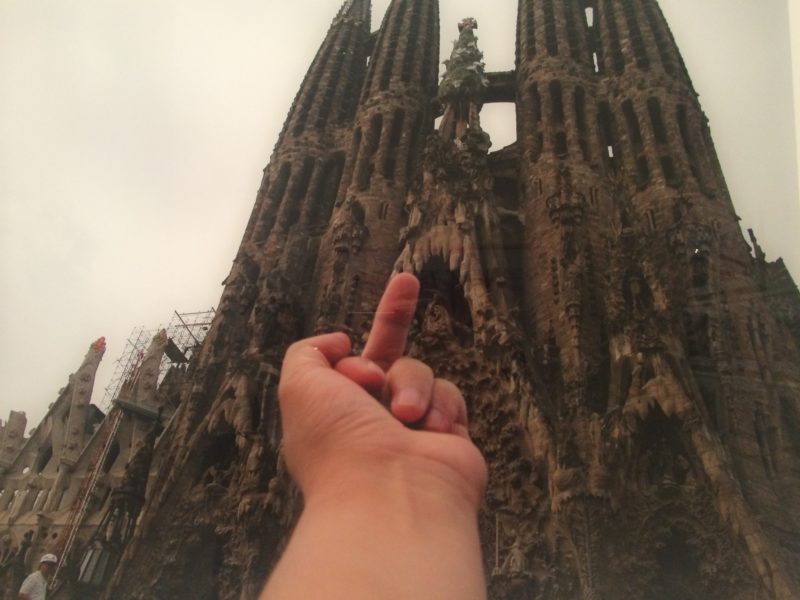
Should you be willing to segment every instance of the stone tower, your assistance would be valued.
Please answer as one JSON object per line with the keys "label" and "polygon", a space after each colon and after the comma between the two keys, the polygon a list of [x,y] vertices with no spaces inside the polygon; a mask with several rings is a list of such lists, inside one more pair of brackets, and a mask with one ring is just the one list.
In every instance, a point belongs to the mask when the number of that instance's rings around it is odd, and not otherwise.
{"label": "stone tower", "polygon": [[[489,596],[494,599],[790,599],[800,597],[800,296],[782,262],[768,263],[752,235],[752,250],[743,239],[698,99],[657,0],[519,0],[516,69],[509,73],[484,73],[474,20],[465,19],[440,85],[438,0],[392,0],[378,32],[370,34],[370,0],[347,0],[334,19],[290,110],[263,179],[211,331],[189,367],[179,407],[155,447],[148,495],[136,530],[103,597],[119,599],[181,598],[242,600],[256,597],[301,507],[281,461],[276,387],[282,354],[289,343],[312,332],[342,329],[362,344],[379,294],[393,270],[414,272],[423,288],[409,351],[461,386],[470,406],[473,436],[489,462],[491,475],[481,522]],[[495,100],[516,102],[518,142],[490,154],[490,136],[480,126],[480,107]]]}

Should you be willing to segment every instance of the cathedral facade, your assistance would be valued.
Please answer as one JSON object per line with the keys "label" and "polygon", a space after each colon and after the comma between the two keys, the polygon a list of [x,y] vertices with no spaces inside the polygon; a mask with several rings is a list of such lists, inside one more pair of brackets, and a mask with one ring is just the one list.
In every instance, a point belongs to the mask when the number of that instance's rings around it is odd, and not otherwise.
{"label": "cathedral facade", "polygon": [[[480,523],[489,597],[495,600],[791,599],[800,597],[800,297],[782,261],[768,262],[751,231],[749,246],[743,237],[702,110],[674,39],[656,0],[519,0],[514,71],[485,73],[474,19],[464,19],[443,77],[439,77],[438,0],[392,0],[378,32],[370,32],[370,0],[347,0],[337,14],[302,84],[271,157],[210,331],[189,364],[156,389],[145,370],[94,429],[88,436],[88,389],[99,341],[71,382],[71,397],[54,406],[39,441],[23,440],[19,424],[8,423],[0,452],[4,492],[0,496],[0,521],[16,549],[30,530],[28,547],[69,551],[56,593],[129,600],[161,599],[242,600],[256,598],[302,507],[283,465],[276,391],[283,352],[291,342],[317,332],[343,330],[362,346],[378,299],[392,272],[413,272],[423,286],[408,351],[460,386],[469,404],[472,436],[489,463],[490,479]],[[490,102],[516,103],[517,142],[493,152],[480,120],[481,107]],[[99,494],[79,465],[93,439],[122,438],[123,458],[105,459],[105,493]],[[37,519],[60,523],[57,541],[43,542]],[[167,340],[155,340],[152,352],[160,357]]]}

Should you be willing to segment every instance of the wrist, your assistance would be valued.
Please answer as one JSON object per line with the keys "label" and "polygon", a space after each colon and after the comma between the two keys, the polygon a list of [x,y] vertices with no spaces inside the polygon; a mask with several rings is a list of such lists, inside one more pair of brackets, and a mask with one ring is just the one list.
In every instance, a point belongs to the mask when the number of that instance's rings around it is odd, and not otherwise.
{"label": "wrist", "polygon": [[468,480],[448,465],[425,457],[375,453],[365,460],[335,461],[308,485],[301,484],[306,510],[339,510],[349,506],[352,510],[391,514],[395,519],[403,517],[417,521],[421,519],[460,519],[475,520],[482,498],[482,486]]}
{"label": "wrist", "polygon": [[[307,491],[305,507],[286,552],[263,597],[297,600],[313,597],[340,600],[405,600],[424,596],[441,600],[485,600],[485,584],[478,529],[476,501],[451,481],[451,474],[440,472],[435,465],[421,464],[415,459],[390,461],[378,473],[369,467],[358,472],[344,474],[337,484],[327,483]],[[316,581],[327,581],[324,597],[320,595]],[[294,595],[283,592],[290,588],[296,591]]]}

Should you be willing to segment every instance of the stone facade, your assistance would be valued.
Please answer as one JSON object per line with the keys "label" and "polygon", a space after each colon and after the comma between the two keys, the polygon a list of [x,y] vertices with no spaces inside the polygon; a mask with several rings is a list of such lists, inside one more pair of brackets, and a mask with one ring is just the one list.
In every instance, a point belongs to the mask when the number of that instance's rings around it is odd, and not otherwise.
{"label": "stone facade", "polygon": [[[348,0],[338,13],[302,84],[274,150],[210,332],[173,390],[180,400],[147,461],[150,485],[140,514],[117,496],[95,512],[95,531],[115,505],[132,523],[117,570],[92,592],[101,598],[239,600],[255,598],[279,556],[301,504],[282,463],[276,389],[281,357],[289,342],[318,331],[345,330],[362,345],[380,292],[392,271],[412,271],[422,282],[421,298],[409,351],[461,386],[470,406],[472,434],[490,464],[490,482],[480,520],[490,599],[792,599],[800,596],[800,296],[783,263],[768,263],[751,233],[751,247],[743,239],[701,107],[672,36],[655,0],[519,0],[516,69],[510,73],[484,73],[473,20],[464,20],[441,87],[437,83],[438,0],[393,0],[376,35],[369,32],[370,1]],[[13,464],[40,465],[20,439],[19,416],[12,415],[0,448],[5,487],[25,496],[0,515],[19,534],[36,517],[28,498],[35,487]],[[493,153],[480,123],[480,107],[495,100],[516,102],[518,135],[515,144]],[[77,468],[74,448],[41,474],[59,478]],[[94,548],[110,538],[93,535]]]}
{"label": "stone facade", "polygon": [[[59,569],[61,583],[76,574],[85,546],[114,504],[113,500],[118,491],[130,486],[131,471],[142,448],[151,447],[156,439],[149,439],[159,419],[168,417],[174,410],[182,371],[176,367],[158,388],[159,365],[167,344],[166,334],[162,331],[152,342],[132,376],[121,388],[112,409],[105,415],[89,402],[97,369],[105,351],[105,340],[101,338],[92,344],[79,369],[72,375],[40,424],[25,438],[25,413],[12,412],[3,432],[0,484],[0,598],[15,599],[23,577],[35,568],[38,557],[48,551],[65,558]],[[149,463],[140,483],[142,500],[149,470]]]}

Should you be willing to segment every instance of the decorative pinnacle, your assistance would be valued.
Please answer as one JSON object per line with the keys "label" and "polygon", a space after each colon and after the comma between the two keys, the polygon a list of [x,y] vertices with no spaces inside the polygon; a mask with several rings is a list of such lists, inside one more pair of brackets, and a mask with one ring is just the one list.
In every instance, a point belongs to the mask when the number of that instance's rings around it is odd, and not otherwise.
{"label": "decorative pinnacle", "polygon": [[483,91],[489,84],[484,72],[483,53],[479,50],[476,37],[472,31],[477,28],[477,21],[470,17],[462,20],[458,26],[460,34],[449,59],[445,61],[446,71],[442,79],[438,94],[439,98],[443,103],[470,100],[479,101]]}

